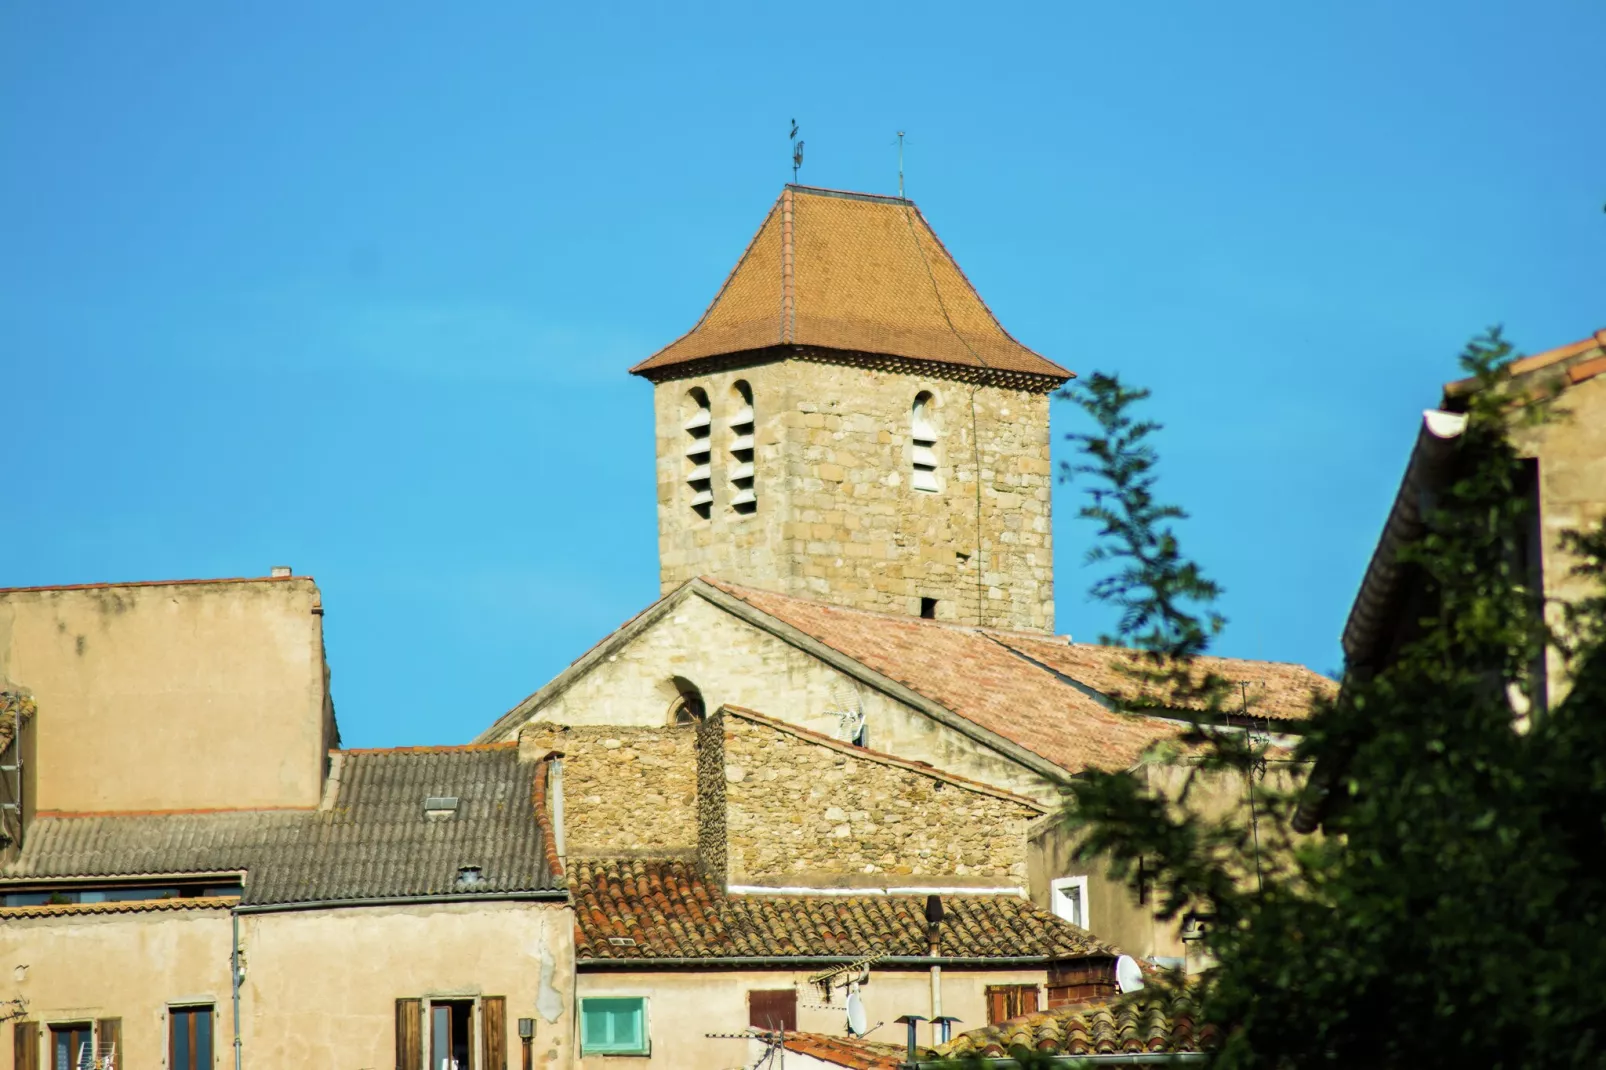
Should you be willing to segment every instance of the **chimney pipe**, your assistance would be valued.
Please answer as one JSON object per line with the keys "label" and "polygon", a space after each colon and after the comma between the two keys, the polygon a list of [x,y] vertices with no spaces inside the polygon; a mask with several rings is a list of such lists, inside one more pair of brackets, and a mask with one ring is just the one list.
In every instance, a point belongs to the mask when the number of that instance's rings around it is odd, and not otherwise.
{"label": "chimney pipe", "polygon": [[273,565],[270,570],[270,578],[289,578],[292,574],[292,570],[290,566],[286,565]]}

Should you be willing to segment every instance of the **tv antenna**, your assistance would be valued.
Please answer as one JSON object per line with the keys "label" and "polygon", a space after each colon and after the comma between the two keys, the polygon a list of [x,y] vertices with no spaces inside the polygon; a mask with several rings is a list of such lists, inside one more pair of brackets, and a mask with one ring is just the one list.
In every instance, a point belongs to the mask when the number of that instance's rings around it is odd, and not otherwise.
{"label": "tv antenna", "polygon": [[900,200],[904,198],[904,176],[903,153],[905,131],[896,131],[898,152],[898,193]]}
{"label": "tv antenna", "polygon": [[797,121],[794,117],[791,121],[790,137],[792,145],[792,162],[794,185],[797,181],[798,171],[803,161],[804,155],[804,142],[798,138],[799,129]]}

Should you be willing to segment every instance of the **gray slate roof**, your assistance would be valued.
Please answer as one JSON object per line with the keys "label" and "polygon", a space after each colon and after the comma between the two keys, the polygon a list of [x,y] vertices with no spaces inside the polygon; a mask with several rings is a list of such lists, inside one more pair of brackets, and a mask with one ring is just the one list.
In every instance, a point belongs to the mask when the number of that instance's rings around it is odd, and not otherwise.
{"label": "gray slate roof", "polygon": [[[484,877],[474,893],[561,892],[565,883],[550,872],[532,798],[537,765],[518,762],[515,746],[351,751],[344,754],[338,793],[329,809],[136,815],[40,816],[30,825],[21,858],[0,871],[0,883],[43,877],[94,877],[247,871],[243,904],[287,904],[310,901],[462,895],[454,883],[460,866],[480,866]],[[423,803],[428,796],[456,796],[460,802],[454,816],[426,818]]]}

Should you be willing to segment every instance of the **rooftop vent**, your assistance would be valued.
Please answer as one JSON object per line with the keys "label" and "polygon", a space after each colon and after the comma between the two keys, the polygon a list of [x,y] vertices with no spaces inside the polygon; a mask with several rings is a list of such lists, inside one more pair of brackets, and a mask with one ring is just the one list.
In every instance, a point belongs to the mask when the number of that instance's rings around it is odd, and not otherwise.
{"label": "rooftop vent", "polygon": [[636,946],[636,942],[634,938],[626,937],[608,937],[608,943],[613,946],[624,947],[632,947]]}
{"label": "rooftop vent", "polygon": [[426,817],[433,818],[444,818],[452,816],[458,808],[458,798],[450,796],[440,796],[438,797],[427,797],[424,801],[424,812]]}
{"label": "rooftop vent", "polygon": [[292,568],[287,565],[276,565],[271,567],[269,575],[273,578],[289,578],[292,574]]}
{"label": "rooftop vent", "polygon": [[458,868],[454,884],[457,889],[473,889],[484,883],[485,879],[481,867],[476,865],[465,865]]}

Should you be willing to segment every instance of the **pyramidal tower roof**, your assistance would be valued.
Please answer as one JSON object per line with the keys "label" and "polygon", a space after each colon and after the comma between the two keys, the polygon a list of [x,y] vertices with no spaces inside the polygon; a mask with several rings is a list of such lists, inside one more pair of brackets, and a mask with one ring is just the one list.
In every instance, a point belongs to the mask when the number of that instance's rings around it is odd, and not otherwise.
{"label": "pyramidal tower roof", "polygon": [[630,370],[652,379],[669,378],[688,363],[781,347],[934,362],[1015,376],[1039,376],[1064,382],[1072,373],[1016,341],[1000,324],[914,204],[907,199],[787,185],[701,320],[688,332]]}

